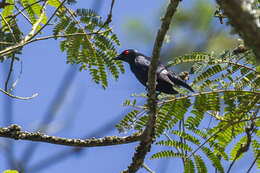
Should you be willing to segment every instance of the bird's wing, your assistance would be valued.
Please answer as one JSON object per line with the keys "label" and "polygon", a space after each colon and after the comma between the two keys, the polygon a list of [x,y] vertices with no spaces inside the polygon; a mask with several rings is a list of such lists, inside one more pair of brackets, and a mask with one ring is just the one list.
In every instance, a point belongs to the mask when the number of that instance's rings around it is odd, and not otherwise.
{"label": "bird's wing", "polygon": [[174,83],[169,77],[169,72],[165,66],[159,62],[159,64],[157,68],[157,76],[158,80],[162,80],[169,83],[169,84],[174,85]]}
{"label": "bird's wing", "polygon": [[150,64],[151,64],[150,59],[142,55],[140,55],[136,57],[135,60],[135,66],[140,70],[144,72],[148,72]]}
{"label": "bird's wing", "polygon": [[142,55],[140,55],[136,57],[135,60],[136,65],[140,65],[149,67],[151,63],[150,60],[151,59]]}

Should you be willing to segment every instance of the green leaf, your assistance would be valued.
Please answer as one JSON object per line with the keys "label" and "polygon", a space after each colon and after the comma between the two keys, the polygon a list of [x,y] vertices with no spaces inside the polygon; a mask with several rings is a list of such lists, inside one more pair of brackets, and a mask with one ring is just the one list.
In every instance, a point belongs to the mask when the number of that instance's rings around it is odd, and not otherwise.
{"label": "green leaf", "polygon": [[238,156],[237,157],[238,152],[242,145],[246,142],[247,138],[247,136],[243,136],[239,141],[239,143],[238,141],[232,149],[230,154],[231,156],[230,160],[233,161],[234,159],[238,160],[242,157],[244,153],[242,153]]}
{"label": "green leaf", "polygon": [[211,161],[213,165],[220,173],[224,173],[224,169],[218,157],[215,155],[214,154],[211,150],[206,147],[202,147],[202,150],[207,156]]}
{"label": "green leaf", "polygon": [[216,74],[222,71],[223,70],[221,66],[222,65],[217,64],[219,65],[215,65],[211,67],[210,67],[204,72],[199,75],[194,81],[193,83],[197,83],[203,80],[207,79]]}
{"label": "green leaf", "polygon": [[137,118],[137,114],[138,116],[139,111],[135,109],[134,109],[131,111],[126,115],[125,115],[124,119],[121,120],[119,124],[116,125],[117,128],[119,132],[125,132],[125,130],[128,130],[132,128],[133,126],[133,122],[134,124]]}
{"label": "green leaf", "polygon": [[174,158],[178,157],[182,158],[184,156],[180,153],[176,153],[171,150],[167,151],[163,151],[153,154],[151,158],[149,159],[156,159],[165,158],[174,157]]}
{"label": "green leaf", "polygon": [[167,146],[174,147],[180,149],[180,148],[185,150],[186,151],[192,151],[192,149],[189,145],[182,143],[178,141],[172,140],[162,140],[164,141],[160,141],[155,144],[158,145]]}
{"label": "green leaf", "polygon": [[[7,22],[8,24],[12,18],[7,18],[7,16],[11,15],[14,8],[14,5],[6,5],[3,10],[2,12],[2,16],[4,17]],[[7,25],[3,19],[2,18],[1,23],[2,28],[8,28]],[[14,4],[14,0],[6,0],[6,3]]]}
{"label": "green leaf", "polygon": [[60,0],[48,0],[48,3],[50,6],[57,7],[55,8],[59,7],[59,6],[61,2]]}
{"label": "green leaf", "polygon": [[256,70],[259,74],[260,70],[260,66],[259,64],[256,68]]}
{"label": "green leaf", "polygon": [[187,159],[185,162],[184,167],[184,173],[195,173],[195,167],[193,161],[191,159]]}
{"label": "green leaf", "polygon": [[200,143],[200,140],[198,139],[194,136],[187,133],[182,132],[178,131],[170,131],[170,133],[174,134],[185,139],[186,140],[187,140],[197,145],[201,144]]}
{"label": "green leaf", "polygon": [[[122,62],[110,60],[117,55],[117,50],[116,52],[115,46],[120,44],[116,36],[111,30],[108,26],[104,26],[103,23],[102,18],[96,14],[94,10],[88,9],[77,9],[74,14],[76,18],[79,18],[80,26],[69,16],[62,12],[57,15],[58,21],[56,25],[53,30],[53,34],[57,36],[64,35],[65,40],[61,41],[60,47],[62,51],[66,51],[67,55],[67,63],[75,64],[80,64],[80,70],[88,70],[90,73],[94,82],[102,85],[104,90],[108,85],[108,73],[109,71],[116,80],[119,78],[119,71],[124,72],[124,68]],[[97,33],[98,30],[101,33]]]}
{"label": "green leaf", "polygon": [[4,173],[20,173],[16,170],[5,170]]}
{"label": "green leaf", "polygon": [[194,159],[196,164],[197,170],[198,173],[207,173],[208,172],[207,169],[206,165],[202,158],[198,155],[194,155]]}

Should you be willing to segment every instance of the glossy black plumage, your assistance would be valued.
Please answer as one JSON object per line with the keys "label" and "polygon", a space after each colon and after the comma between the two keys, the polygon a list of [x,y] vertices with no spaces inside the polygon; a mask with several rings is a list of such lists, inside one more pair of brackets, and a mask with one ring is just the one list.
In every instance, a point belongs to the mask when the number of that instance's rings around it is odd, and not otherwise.
{"label": "glossy black plumage", "polygon": [[[131,70],[135,75],[138,80],[145,86],[147,86],[149,66],[151,62],[151,58],[144,55],[136,50],[132,49],[128,49],[128,50],[123,51],[120,55],[112,59],[117,60],[121,60],[126,62],[129,63]],[[157,80],[156,91],[162,92],[168,94],[175,94],[179,93],[175,90],[173,88],[174,85],[182,86],[188,89],[193,92],[195,91],[186,83],[173,71],[163,64],[159,62],[157,69]]]}

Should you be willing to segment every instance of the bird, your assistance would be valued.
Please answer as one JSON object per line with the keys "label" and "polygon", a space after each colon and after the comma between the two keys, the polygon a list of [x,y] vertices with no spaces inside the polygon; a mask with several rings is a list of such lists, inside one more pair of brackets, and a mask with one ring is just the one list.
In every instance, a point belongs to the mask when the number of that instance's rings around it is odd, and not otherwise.
{"label": "bird", "polygon": [[[132,71],[140,83],[146,87],[147,87],[149,67],[151,63],[151,57],[149,57],[141,53],[134,49],[126,49],[128,50],[124,50],[121,54],[116,57],[112,58],[112,60],[120,60],[128,63],[130,66],[131,71]],[[184,81],[182,76],[177,75],[174,71],[170,69],[165,65],[159,61],[156,72],[157,76],[156,91],[160,93],[171,94],[178,94],[178,90],[177,92],[173,87],[174,86],[181,86],[193,92],[195,91]],[[185,74],[185,71],[184,73],[181,74]]]}

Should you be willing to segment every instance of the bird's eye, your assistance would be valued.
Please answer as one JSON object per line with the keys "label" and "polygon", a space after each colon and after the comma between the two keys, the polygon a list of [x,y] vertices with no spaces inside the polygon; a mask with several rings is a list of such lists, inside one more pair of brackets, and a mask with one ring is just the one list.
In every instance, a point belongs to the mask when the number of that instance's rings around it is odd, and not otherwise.
{"label": "bird's eye", "polygon": [[129,54],[129,51],[125,50],[127,51],[124,51],[124,54],[127,55]]}

